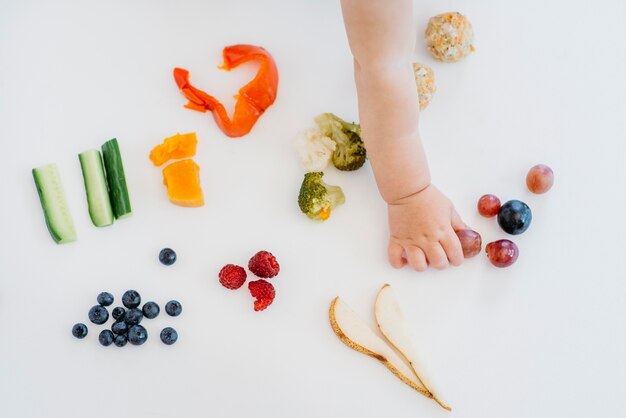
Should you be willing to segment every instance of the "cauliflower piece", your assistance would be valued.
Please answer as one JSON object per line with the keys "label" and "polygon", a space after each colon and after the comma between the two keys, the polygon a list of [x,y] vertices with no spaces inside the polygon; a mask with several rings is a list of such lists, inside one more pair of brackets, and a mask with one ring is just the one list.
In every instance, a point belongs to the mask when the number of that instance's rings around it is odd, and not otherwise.
{"label": "cauliflower piece", "polygon": [[472,25],[467,18],[459,13],[453,12],[451,13],[444,13],[430,18],[425,34],[428,48],[434,58],[439,61],[446,62],[456,62],[474,51],[473,39],[474,37]]}
{"label": "cauliflower piece", "polygon": [[333,165],[338,169],[342,171],[353,171],[362,167],[367,159],[367,153],[361,138],[361,132],[360,125],[356,123],[349,123],[342,119],[331,113],[323,113],[315,118],[315,122],[325,135],[327,135],[336,143],[337,147],[332,156]]}
{"label": "cauliflower piece", "polygon": [[423,64],[417,63],[413,63],[413,66],[418,93],[420,110],[424,110],[428,105],[432,97],[436,90],[433,70],[429,67]]}
{"label": "cauliflower piece", "polygon": [[336,143],[330,138],[322,133],[322,131],[316,128],[311,128],[299,133],[294,141],[294,145],[298,153],[302,165],[307,172],[319,172],[324,170],[327,166],[336,148]]}

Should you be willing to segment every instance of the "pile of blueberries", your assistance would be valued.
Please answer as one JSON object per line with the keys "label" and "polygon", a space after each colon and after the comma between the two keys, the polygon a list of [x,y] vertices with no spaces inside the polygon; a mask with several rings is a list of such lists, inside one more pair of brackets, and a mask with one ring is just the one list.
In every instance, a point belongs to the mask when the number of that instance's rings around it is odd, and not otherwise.
{"label": "pile of blueberries", "polygon": [[[136,290],[127,290],[122,297],[123,307],[115,307],[111,313],[114,320],[110,330],[102,330],[99,335],[100,345],[107,346],[114,344],[119,347],[123,347],[129,342],[133,345],[141,345],[145,343],[148,337],[147,331],[140,323],[144,317],[150,319],[156,318],[160,312],[159,304],[151,301],[144,304],[140,310],[141,296]],[[89,320],[96,325],[103,325],[109,318],[109,313],[106,307],[112,305],[114,301],[113,295],[108,292],[101,292],[97,298],[98,305],[93,306],[88,313]],[[167,345],[172,345],[177,341],[178,337],[176,330],[170,327],[166,327],[160,332],[160,340]],[[167,314],[174,317],[180,315],[182,311],[182,306],[177,300],[171,300],[164,306]],[[72,336],[81,339],[87,335],[88,329],[84,323],[77,323],[72,328]]]}

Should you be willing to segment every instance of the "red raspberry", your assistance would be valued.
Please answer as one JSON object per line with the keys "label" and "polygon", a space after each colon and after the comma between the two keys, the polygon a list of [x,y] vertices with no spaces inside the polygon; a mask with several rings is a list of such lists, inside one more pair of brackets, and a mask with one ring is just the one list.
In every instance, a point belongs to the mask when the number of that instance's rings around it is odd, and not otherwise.
{"label": "red raspberry", "polygon": [[280,267],[275,257],[270,253],[266,251],[258,251],[249,261],[248,266],[249,270],[257,276],[263,278],[271,278],[277,275],[280,269]]}
{"label": "red raspberry", "polygon": [[275,290],[272,284],[264,280],[256,280],[248,283],[248,287],[251,294],[256,300],[254,303],[254,311],[261,311],[267,308],[273,301],[275,297]]}
{"label": "red raspberry", "polygon": [[239,266],[231,264],[227,264],[220,270],[219,275],[219,280],[221,284],[225,287],[229,289],[238,289],[243,285],[246,280],[247,276],[245,269]]}

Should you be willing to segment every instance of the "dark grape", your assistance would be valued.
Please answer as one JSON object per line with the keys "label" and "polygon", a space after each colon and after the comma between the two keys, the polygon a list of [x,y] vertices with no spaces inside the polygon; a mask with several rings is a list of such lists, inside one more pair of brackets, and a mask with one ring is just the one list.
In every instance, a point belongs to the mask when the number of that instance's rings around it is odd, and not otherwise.
{"label": "dark grape", "polygon": [[497,196],[490,194],[484,194],[479,200],[477,206],[479,214],[485,217],[492,217],[498,214],[498,212],[501,206],[501,202]]}
{"label": "dark grape", "polygon": [[527,230],[532,220],[532,213],[529,207],[524,202],[517,200],[511,200],[502,205],[498,213],[497,221],[501,228],[506,232],[513,235],[519,235]]}
{"label": "dark grape", "polygon": [[482,242],[480,234],[475,231],[468,229],[461,230],[455,231],[460,241],[463,251],[464,258],[469,258],[473,257],[478,254],[481,250]]}
{"label": "dark grape", "polygon": [[554,180],[554,174],[551,168],[543,164],[539,164],[532,167],[529,171],[526,178],[526,183],[529,190],[533,193],[538,194],[542,194],[548,191],[552,187]]}
{"label": "dark grape", "polygon": [[519,249],[515,243],[507,239],[503,239],[487,244],[486,249],[487,255],[490,261],[494,266],[502,268],[512,265],[517,259],[519,255]]}

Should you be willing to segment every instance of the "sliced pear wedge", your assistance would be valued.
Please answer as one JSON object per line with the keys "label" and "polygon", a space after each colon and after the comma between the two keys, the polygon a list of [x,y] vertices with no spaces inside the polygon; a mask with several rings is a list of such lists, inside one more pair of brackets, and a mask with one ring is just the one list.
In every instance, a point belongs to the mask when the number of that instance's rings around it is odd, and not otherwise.
{"label": "sliced pear wedge", "polygon": [[329,311],[329,317],[331,326],[335,333],[344,344],[353,349],[364,354],[375,358],[388,368],[393,374],[406,384],[423,395],[432,398],[432,394],[413,379],[409,377],[413,373],[395,351],[380,337],[346,304],[337,296],[332,302]]}
{"label": "sliced pear wedge", "polygon": [[427,390],[428,396],[433,399],[443,408],[450,411],[452,409],[440,400],[432,391],[428,383],[423,379],[418,370],[422,368],[415,353],[414,347],[409,333],[407,327],[405,317],[389,285],[385,284],[378,293],[375,305],[375,315],[378,326],[382,334],[386,339],[404,358],[408,363],[412,371],[422,387]]}

